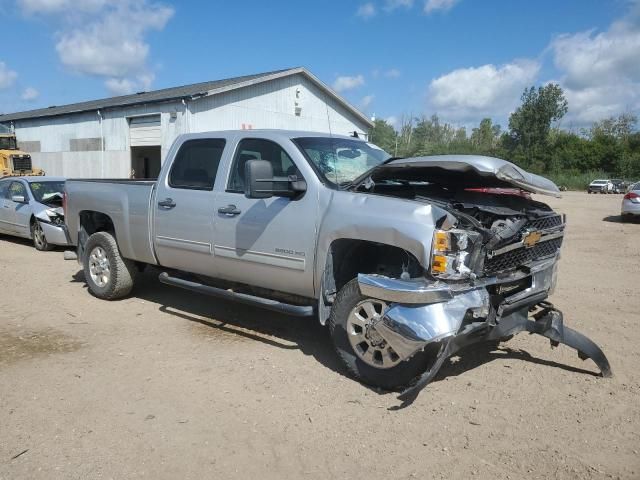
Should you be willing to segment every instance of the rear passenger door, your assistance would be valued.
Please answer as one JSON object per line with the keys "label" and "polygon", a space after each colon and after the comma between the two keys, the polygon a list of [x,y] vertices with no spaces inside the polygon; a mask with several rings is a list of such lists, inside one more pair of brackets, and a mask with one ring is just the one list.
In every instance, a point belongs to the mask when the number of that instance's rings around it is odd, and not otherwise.
{"label": "rear passenger door", "polygon": [[196,138],[185,140],[179,147],[168,172],[162,174],[158,182],[155,203],[151,206],[154,213],[153,241],[157,257],[162,266],[211,276],[215,275],[212,252],[214,225],[216,218],[214,207],[214,188],[218,175],[218,170],[226,145],[226,138]]}

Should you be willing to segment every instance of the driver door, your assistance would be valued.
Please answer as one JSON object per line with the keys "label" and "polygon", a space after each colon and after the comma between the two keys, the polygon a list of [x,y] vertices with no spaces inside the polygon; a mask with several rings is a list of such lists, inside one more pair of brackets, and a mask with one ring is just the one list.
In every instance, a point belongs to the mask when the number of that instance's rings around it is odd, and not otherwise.
{"label": "driver door", "polygon": [[315,244],[318,209],[316,197],[317,193],[309,181],[307,190],[301,197],[293,199],[279,196],[263,199],[252,199],[245,197],[245,165],[248,160],[257,159],[271,162],[275,177],[294,175],[302,176],[292,158],[297,158],[275,141],[257,138],[243,138],[238,144],[231,165],[225,191],[218,194],[215,201],[216,219],[214,223],[214,253],[218,270],[225,279],[273,290],[282,291],[308,296],[313,292],[313,277]]}
{"label": "driver door", "polygon": [[[7,196],[3,210],[7,213],[7,223],[10,227],[13,233],[23,237],[30,237],[30,224],[31,210],[29,204],[29,197],[26,186],[21,181],[12,181],[9,186]],[[11,198],[16,195],[23,196],[26,203],[14,202]]]}

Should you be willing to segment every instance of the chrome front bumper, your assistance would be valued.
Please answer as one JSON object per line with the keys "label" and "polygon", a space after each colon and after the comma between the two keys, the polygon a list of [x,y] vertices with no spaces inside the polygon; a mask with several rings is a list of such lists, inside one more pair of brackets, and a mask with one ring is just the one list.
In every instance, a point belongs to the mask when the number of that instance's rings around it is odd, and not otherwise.
{"label": "chrome front bumper", "polygon": [[409,358],[429,344],[458,334],[465,316],[470,315],[479,322],[488,319],[491,307],[490,297],[487,287],[517,281],[531,276],[530,287],[506,298],[497,308],[496,317],[500,317],[541,302],[552,293],[555,286],[557,267],[557,256],[536,263],[526,272],[519,272],[504,278],[493,277],[480,279],[473,284],[447,284],[443,282],[429,283],[425,280],[411,280],[407,281],[372,275],[359,274],[358,279],[361,293],[366,296],[386,301],[391,304],[374,328],[402,359]]}
{"label": "chrome front bumper", "polygon": [[44,233],[46,239],[49,244],[62,246],[66,246],[71,244],[70,237],[67,230],[66,226],[62,225],[61,226],[55,225],[51,223],[47,223],[43,221],[39,221],[40,224]]}

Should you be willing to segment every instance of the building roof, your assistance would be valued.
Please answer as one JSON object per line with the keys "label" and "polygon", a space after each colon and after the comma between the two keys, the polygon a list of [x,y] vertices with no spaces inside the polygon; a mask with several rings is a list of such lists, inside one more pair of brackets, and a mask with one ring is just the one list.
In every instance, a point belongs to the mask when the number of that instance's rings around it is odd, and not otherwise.
{"label": "building roof", "polygon": [[19,120],[50,117],[90,111],[101,110],[145,104],[166,102],[174,100],[189,99],[213,95],[301,73],[368,125],[372,126],[371,122],[366,116],[307,70],[301,67],[293,68],[200,83],[162,89],[158,90],[77,103],[8,114],[0,115],[0,123]]}

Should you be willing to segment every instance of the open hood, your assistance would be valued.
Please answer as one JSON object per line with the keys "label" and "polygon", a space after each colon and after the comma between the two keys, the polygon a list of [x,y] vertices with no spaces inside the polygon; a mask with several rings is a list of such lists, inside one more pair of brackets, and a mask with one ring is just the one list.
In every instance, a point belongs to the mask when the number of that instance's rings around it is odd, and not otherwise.
{"label": "open hood", "polygon": [[441,155],[398,159],[374,168],[370,176],[374,181],[387,180],[399,180],[432,182],[444,186],[463,189],[468,188],[492,187],[499,188],[518,188],[528,192],[561,197],[560,191],[556,185],[550,180],[541,176],[530,173],[507,161],[491,157],[472,155]]}

